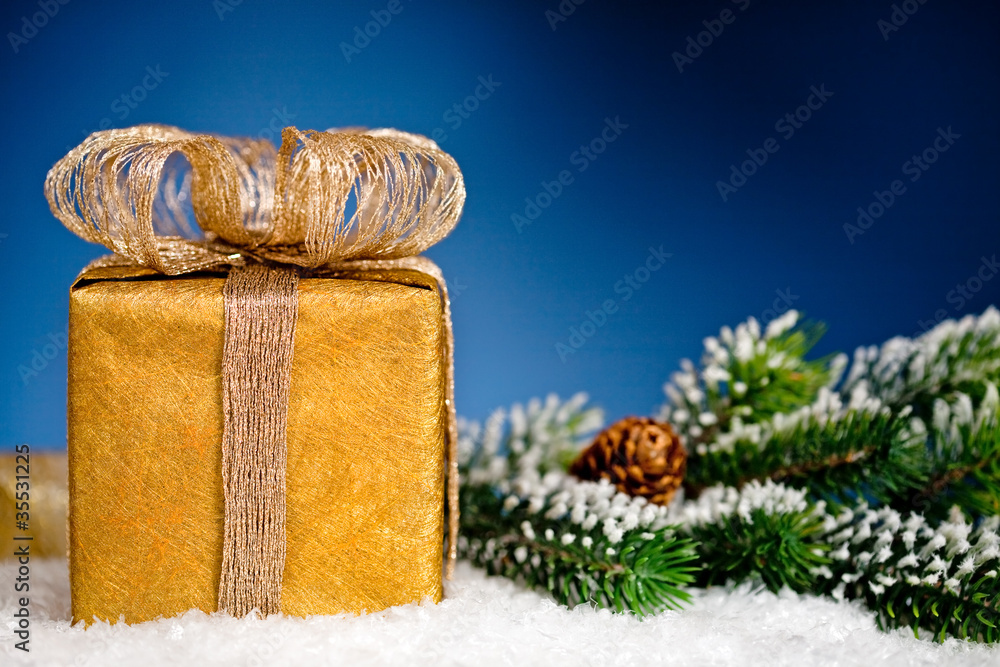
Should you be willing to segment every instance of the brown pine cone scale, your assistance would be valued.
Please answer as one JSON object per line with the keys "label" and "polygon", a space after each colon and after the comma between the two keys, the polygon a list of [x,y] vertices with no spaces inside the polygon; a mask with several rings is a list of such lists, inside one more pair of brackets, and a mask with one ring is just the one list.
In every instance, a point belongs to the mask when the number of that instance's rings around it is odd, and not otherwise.
{"label": "brown pine cone scale", "polygon": [[633,496],[642,496],[654,503],[662,505],[668,504],[681,484],[685,473],[687,455],[680,439],[669,424],[644,417],[628,417],[615,423],[599,434],[591,445],[582,451],[570,467],[570,473],[584,480],[607,479],[620,491]]}

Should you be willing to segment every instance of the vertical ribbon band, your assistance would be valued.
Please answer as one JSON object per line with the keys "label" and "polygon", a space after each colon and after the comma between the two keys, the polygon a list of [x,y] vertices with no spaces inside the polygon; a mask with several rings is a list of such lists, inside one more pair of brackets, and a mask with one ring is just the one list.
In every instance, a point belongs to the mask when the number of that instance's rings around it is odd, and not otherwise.
{"label": "vertical ribbon band", "polygon": [[298,274],[289,268],[271,268],[256,264],[232,269],[224,285],[225,335],[222,371],[224,418],[222,460],[225,512],[222,568],[219,585],[218,609],[240,618],[257,608],[264,616],[280,612],[282,581],[286,551],[286,506],[287,418],[294,337],[298,307]]}

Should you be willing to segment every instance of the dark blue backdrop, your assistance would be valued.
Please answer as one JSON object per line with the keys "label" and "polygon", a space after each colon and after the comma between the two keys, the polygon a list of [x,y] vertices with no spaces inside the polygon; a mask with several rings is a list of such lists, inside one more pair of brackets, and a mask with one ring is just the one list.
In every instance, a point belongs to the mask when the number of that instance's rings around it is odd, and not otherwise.
{"label": "dark blue backdrop", "polygon": [[650,412],[662,399],[661,386],[682,356],[699,355],[701,338],[750,315],[766,318],[790,304],[831,325],[820,353],[912,334],[938,317],[978,313],[1000,295],[993,258],[998,251],[998,8],[992,3],[948,1],[776,3],[750,0],[649,4],[601,0],[485,3],[429,2],[269,3],[258,0],[148,3],[16,0],[1,10],[4,159],[0,185],[0,310],[4,316],[0,358],[0,442],[62,447],[65,439],[65,335],[68,285],[80,268],[103,249],[78,240],[51,217],[41,191],[46,170],[71,146],[95,129],[158,121],[208,133],[267,135],[287,124],[316,129],[347,125],[392,126],[437,137],[465,171],[469,199],[458,230],[428,254],[442,266],[454,289],[458,409],[479,418],[493,407],[545,393],[586,390],[613,415]]}

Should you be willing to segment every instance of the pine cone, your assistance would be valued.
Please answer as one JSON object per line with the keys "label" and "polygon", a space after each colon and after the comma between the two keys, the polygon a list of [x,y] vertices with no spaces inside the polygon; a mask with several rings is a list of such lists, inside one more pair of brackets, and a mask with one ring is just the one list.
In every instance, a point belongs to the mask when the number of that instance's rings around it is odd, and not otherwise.
{"label": "pine cone", "polygon": [[608,479],[620,491],[633,496],[642,496],[657,504],[664,505],[668,504],[681,483],[685,473],[687,454],[679,438],[670,425],[650,418],[628,417],[615,423],[599,434],[591,445],[580,453],[570,468],[570,473],[584,480]]}

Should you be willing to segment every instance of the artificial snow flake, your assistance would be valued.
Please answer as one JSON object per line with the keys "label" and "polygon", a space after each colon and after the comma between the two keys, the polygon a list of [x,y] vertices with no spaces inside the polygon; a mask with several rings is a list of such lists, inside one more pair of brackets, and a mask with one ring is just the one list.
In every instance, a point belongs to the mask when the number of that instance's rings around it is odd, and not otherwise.
{"label": "artificial snow flake", "polygon": [[521,529],[526,538],[530,540],[534,540],[536,536],[532,526],[528,521],[524,521],[521,525]]}
{"label": "artificial snow flake", "polygon": [[714,486],[702,492],[698,499],[670,506],[668,512],[672,520],[678,520],[695,525],[702,525],[719,522],[735,513],[745,520],[749,520],[753,511],[761,509],[769,513],[787,513],[804,511],[808,506],[804,490],[795,489],[767,480],[763,484],[755,480],[738,490],[732,487]]}
{"label": "artificial snow flake", "polygon": [[956,576],[964,576],[972,573],[976,569],[974,557],[968,555],[960,564],[955,572]]}
{"label": "artificial snow flake", "polygon": [[850,553],[846,544],[839,549],[830,552],[829,557],[833,560],[842,561],[847,561],[850,557]]}
{"label": "artificial snow flake", "polygon": [[934,534],[932,538],[923,548],[920,554],[922,558],[926,558],[931,554],[947,544],[947,540],[945,536],[940,534]]}
{"label": "artificial snow flake", "polygon": [[770,321],[767,326],[764,335],[764,339],[771,339],[776,338],[786,332],[794,326],[798,320],[799,314],[796,310],[790,309],[781,316]]}
{"label": "artificial snow flake", "polygon": [[884,586],[892,586],[896,584],[897,580],[893,577],[891,577],[881,573],[877,573],[874,578],[878,583]]}
{"label": "artificial snow flake", "polygon": [[713,413],[709,412],[704,412],[699,415],[699,423],[703,426],[710,426],[716,424],[719,418]]}
{"label": "artificial snow flake", "polygon": [[566,505],[562,502],[557,502],[545,512],[544,517],[551,519],[558,519],[567,513],[568,509]]}

